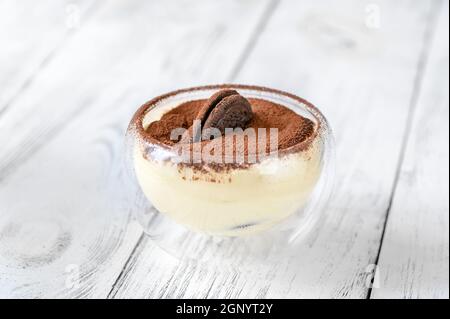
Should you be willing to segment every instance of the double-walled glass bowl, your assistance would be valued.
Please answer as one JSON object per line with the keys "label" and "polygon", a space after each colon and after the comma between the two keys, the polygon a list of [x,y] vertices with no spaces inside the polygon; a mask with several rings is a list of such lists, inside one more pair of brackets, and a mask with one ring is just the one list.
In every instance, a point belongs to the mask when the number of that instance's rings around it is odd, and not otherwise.
{"label": "double-walled glass bowl", "polygon": [[[310,103],[291,94],[267,88],[239,85],[216,85],[180,90],[157,97],[143,105],[136,113],[129,126],[127,137],[127,149],[136,179],[151,207],[138,213],[138,218],[146,233],[162,247],[176,256],[200,259],[221,255],[230,257],[238,253],[263,256],[289,248],[310,232],[321,218],[331,190],[332,165],[334,148],[332,135],[325,117]],[[145,133],[149,124],[160,119],[163,114],[184,102],[208,98],[217,91],[224,88],[235,89],[244,97],[262,99],[280,104],[313,121],[315,126],[314,133],[301,143],[245,166],[233,165],[218,169],[217,163],[206,162],[194,165],[186,165],[185,160],[180,158],[179,149],[164,144]]]}

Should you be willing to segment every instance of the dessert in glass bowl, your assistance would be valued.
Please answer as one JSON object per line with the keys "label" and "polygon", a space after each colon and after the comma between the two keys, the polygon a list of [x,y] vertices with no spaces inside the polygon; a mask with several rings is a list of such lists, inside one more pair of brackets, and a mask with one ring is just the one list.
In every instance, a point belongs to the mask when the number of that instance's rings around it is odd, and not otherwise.
{"label": "dessert in glass bowl", "polygon": [[128,135],[129,149],[136,178],[143,192],[154,208],[150,213],[142,213],[140,219],[147,234],[155,238],[169,238],[185,242],[187,237],[218,238],[222,241],[228,238],[240,238],[245,245],[260,237],[278,239],[270,242],[290,241],[307,232],[321,215],[317,204],[326,201],[330,174],[329,164],[333,146],[331,133],[326,120],[317,108],[308,102],[291,94],[267,88],[241,85],[217,85],[180,90],[157,97],[141,106],[135,114],[129,126]]}

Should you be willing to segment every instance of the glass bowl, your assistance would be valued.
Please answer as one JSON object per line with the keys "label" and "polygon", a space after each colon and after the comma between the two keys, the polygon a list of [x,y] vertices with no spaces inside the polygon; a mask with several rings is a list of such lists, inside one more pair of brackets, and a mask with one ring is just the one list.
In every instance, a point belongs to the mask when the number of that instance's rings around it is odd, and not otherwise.
{"label": "glass bowl", "polygon": [[[155,98],[141,106],[135,114],[127,131],[127,141],[128,165],[136,182],[149,202],[148,208],[138,212],[137,218],[147,235],[161,247],[177,258],[186,258],[201,261],[217,258],[236,261],[243,258],[256,257],[265,259],[280,254],[293,247],[320,225],[332,188],[334,153],[333,137],[327,121],[317,108],[303,99],[289,93],[262,87],[226,84],[197,87],[175,91]],[[206,99],[219,90],[224,88],[237,90],[243,97],[262,99],[280,104],[309,119],[314,122],[314,133],[297,145],[281,150],[275,150],[266,156],[262,156],[250,163],[237,162],[235,158],[224,163],[205,160],[201,151],[190,149],[187,158],[180,148],[162,143],[145,133],[150,123],[160,119],[164,113],[184,102]]]}

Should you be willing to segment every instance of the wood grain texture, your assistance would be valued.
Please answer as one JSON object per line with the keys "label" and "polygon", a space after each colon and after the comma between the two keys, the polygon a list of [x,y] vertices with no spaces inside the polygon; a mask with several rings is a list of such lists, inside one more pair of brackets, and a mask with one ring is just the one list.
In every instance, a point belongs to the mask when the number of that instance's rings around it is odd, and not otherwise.
{"label": "wood grain texture", "polygon": [[401,152],[402,136],[406,129],[411,97],[424,43],[423,39],[435,11],[439,9],[435,1],[379,1],[375,9],[380,15],[380,25],[372,24],[373,2],[345,1],[337,5],[328,1],[321,2],[303,1],[281,1],[247,56],[240,71],[235,73],[237,82],[259,84],[283,89],[307,98],[320,107],[329,118],[336,134],[337,146],[337,187],[325,222],[307,242],[296,248],[295,256],[281,260],[276,265],[246,264],[233,269],[184,263],[168,262],[149,239],[143,239],[124,270],[111,296],[116,298],[139,297],[155,298],[164,297],[284,298],[288,297],[313,298],[367,298],[372,273],[370,268],[376,259]]}
{"label": "wood grain texture", "polygon": [[[141,229],[133,219],[133,212],[146,207],[142,197],[128,183],[127,173],[123,166],[124,134],[127,123],[137,106],[152,96],[175,87],[202,83],[223,82],[239,59],[268,5],[269,1],[230,1],[219,3],[201,0],[195,7],[188,1],[167,2],[109,1],[61,48],[51,62],[42,69],[25,93],[14,101],[14,106],[0,117],[1,134],[0,139],[4,146],[0,155],[2,178],[0,185],[0,297],[106,297],[141,237]],[[231,24],[228,19],[232,14],[235,18]]]}
{"label": "wood grain texture", "polygon": [[421,83],[416,107],[404,158],[402,163],[385,234],[378,266],[379,278],[378,288],[373,289],[372,298],[449,298],[449,145],[449,9],[447,1],[443,1],[436,27],[437,32],[430,38],[430,52],[427,58]]}
{"label": "wood grain texture", "polygon": [[4,0],[0,2],[0,42],[2,46],[0,53],[0,114],[2,114],[31,83],[40,70],[48,63],[59,49],[64,46],[66,39],[78,31],[81,24],[87,20],[96,7],[97,2],[90,0],[79,0],[75,1],[69,0],[60,1],[50,0],[37,1],[27,0],[20,1]]}
{"label": "wood grain texture", "polygon": [[[0,0],[0,40],[10,45],[0,52],[0,254],[0,297],[218,298],[326,297],[337,298],[448,298],[448,209],[448,107],[448,2],[436,0],[367,1],[345,0],[337,4],[332,1],[258,0],[217,2],[207,1],[127,1],[111,0],[100,4],[87,0],[56,2],[52,0],[35,3]],[[132,216],[135,212],[149,208],[135,184],[130,183],[123,160],[124,149],[123,136],[127,122],[139,104],[156,95],[179,87],[229,81],[264,85],[289,91],[311,100],[325,113],[335,131],[337,143],[337,187],[328,211],[328,219],[293,254],[274,264],[257,264],[250,260],[240,261],[237,267],[180,262],[163,251],[144,235]],[[379,262],[379,288],[368,288],[375,262]],[[80,10],[79,26],[72,26],[74,10]],[[18,23],[17,16],[30,23]]]}

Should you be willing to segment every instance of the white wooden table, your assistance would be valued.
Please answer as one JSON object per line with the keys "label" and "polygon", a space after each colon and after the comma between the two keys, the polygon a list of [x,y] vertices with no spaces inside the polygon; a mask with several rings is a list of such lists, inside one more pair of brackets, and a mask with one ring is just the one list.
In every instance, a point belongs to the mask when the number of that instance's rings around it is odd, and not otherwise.
{"label": "white wooden table", "polygon": [[[390,0],[300,1],[289,0],[197,1],[0,0],[0,235],[0,297],[177,298],[197,297],[254,298],[449,298],[449,33],[449,3],[444,0]],[[225,82],[264,85],[292,92],[313,101],[329,118],[337,140],[337,187],[331,202],[326,222],[314,238],[300,248],[295,256],[271,266],[254,265],[250,268],[234,269],[181,263],[165,253],[143,234],[133,215],[146,204],[141,195],[124,188],[125,178],[119,164],[123,151],[123,137],[129,118],[140,104],[158,94],[181,87]]]}

